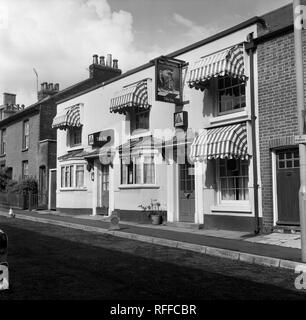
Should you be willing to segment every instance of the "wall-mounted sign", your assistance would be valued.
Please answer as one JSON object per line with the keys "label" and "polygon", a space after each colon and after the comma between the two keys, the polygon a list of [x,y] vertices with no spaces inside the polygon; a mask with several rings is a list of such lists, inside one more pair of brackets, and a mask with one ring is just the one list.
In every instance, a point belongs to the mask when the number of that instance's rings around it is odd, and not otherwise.
{"label": "wall-mounted sign", "polygon": [[110,130],[106,130],[98,132],[93,133],[88,135],[88,145],[90,145],[93,147],[100,147],[104,146],[107,142],[109,147],[110,146],[113,145],[114,141],[114,130],[112,129],[108,129]]}
{"label": "wall-mounted sign", "polygon": [[180,60],[167,58],[168,57],[161,57],[155,60],[155,67],[156,71],[155,78],[156,92],[155,97],[157,101],[161,101],[166,102],[180,104],[182,100],[182,68],[185,64],[185,62]]}
{"label": "wall-mounted sign", "polygon": [[188,115],[187,111],[183,111],[175,113],[174,114],[174,127],[188,127]]}

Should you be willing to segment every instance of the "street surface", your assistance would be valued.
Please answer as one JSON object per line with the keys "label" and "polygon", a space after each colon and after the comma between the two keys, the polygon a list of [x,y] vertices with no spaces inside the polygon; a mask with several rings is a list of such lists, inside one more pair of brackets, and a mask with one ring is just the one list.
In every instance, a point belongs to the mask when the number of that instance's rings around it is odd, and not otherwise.
{"label": "street surface", "polygon": [[193,252],[160,246],[89,232],[22,220],[0,217],[0,228],[8,234],[9,240],[9,253],[8,258],[11,290],[0,292],[0,300],[25,299],[95,299],[116,300],[127,299],[136,300],[195,299],[199,300],[228,299],[306,299],[306,291],[297,291],[294,287],[294,281],[297,275],[292,270],[277,269],[248,264],[199,254]]}

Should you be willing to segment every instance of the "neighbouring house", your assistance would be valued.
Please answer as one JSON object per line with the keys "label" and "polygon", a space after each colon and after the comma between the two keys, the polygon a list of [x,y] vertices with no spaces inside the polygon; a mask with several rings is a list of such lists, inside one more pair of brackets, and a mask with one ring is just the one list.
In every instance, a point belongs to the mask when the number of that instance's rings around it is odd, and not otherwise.
{"label": "neighbouring house", "polygon": [[[297,133],[294,64],[292,4],[260,17],[255,17],[215,35],[169,54],[154,59],[145,64],[86,90],[81,90],[73,96],[58,100],[57,115],[52,124],[57,130],[57,209],[65,212],[102,214],[110,215],[115,209],[122,220],[143,220],[143,214],[139,205],[146,205],[155,198],[166,212],[167,222],[181,225],[192,224],[200,227],[252,231],[270,231],[281,219],[275,219],[276,199],[273,199],[273,189],[277,179],[277,160],[281,169],[288,168],[292,175],[298,175],[290,169],[298,168],[298,157],[292,136]],[[117,69],[117,60],[112,67],[110,57],[105,67]],[[287,172],[282,171],[281,175],[286,176]],[[279,193],[280,201],[284,193]]]}
{"label": "neighbouring house", "polygon": [[[275,228],[298,229],[300,224],[298,194],[300,185],[299,154],[299,146],[295,141],[294,136],[299,134],[298,123],[298,117],[304,115],[298,115],[297,106],[295,61],[293,15],[292,3],[291,4],[263,16],[267,25],[267,29],[261,32],[255,42],[258,54],[258,103],[259,145],[261,175],[263,220],[264,231],[269,232]],[[304,62],[306,61],[306,40],[305,29],[302,33]],[[304,67],[304,77],[306,76]]]}

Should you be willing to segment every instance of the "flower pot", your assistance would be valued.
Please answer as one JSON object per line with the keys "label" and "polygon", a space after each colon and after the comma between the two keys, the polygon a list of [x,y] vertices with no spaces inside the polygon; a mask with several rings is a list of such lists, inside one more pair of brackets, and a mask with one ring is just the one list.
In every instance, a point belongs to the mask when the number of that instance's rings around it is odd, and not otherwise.
{"label": "flower pot", "polygon": [[152,222],[152,224],[157,225],[161,224],[162,222],[162,217],[159,215],[153,215],[151,216]]}

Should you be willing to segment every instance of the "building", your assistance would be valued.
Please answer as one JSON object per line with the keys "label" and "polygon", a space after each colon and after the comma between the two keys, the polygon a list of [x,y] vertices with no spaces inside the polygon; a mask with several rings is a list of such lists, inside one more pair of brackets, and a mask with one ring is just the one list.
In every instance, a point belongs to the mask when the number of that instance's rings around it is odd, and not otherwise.
{"label": "building", "polygon": [[[95,62],[98,56],[94,55],[94,63],[89,66],[89,78],[78,83],[63,90],[59,91],[59,85],[50,83],[42,83],[40,91],[38,93],[38,101],[26,108],[23,106],[16,105],[16,95],[5,93],[3,95],[3,104],[0,108],[0,162],[1,168],[6,167],[12,179],[17,181],[30,177],[36,178],[38,182],[38,207],[41,208],[56,207],[55,196],[56,181],[49,178],[49,173],[52,178],[56,167],[56,129],[51,128],[53,119],[56,115],[56,100],[66,98],[78,92],[92,87],[114,76],[114,72],[109,72]],[[121,74],[120,70],[116,69],[115,75]]]}
{"label": "building", "polygon": [[48,199],[47,197],[48,179],[48,169],[56,167],[56,133],[51,127],[51,121],[56,112],[56,105],[53,97],[59,90],[59,84],[49,84],[44,83],[39,93],[39,98],[38,102],[26,108],[16,105],[16,96],[12,94],[3,93],[3,104],[0,108],[0,113],[2,117],[0,121],[0,140],[1,148],[0,160],[1,168],[6,167],[11,178],[17,181],[25,179],[29,177],[35,177],[39,183],[39,206],[46,207]]}
{"label": "building", "polygon": [[[269,231],[278,221],[274,219],[276,202],[272,194],[275,177],[272,173],[276,166],[277,150],[297,146],[288,142],[297,131],[297,117],[294,97],[288,95],[295,93],[293,34],[291,4],[261,17],[255,17],[229,29],[167,55],[156,58],[146,64],[58,102],[57,115],[52,125],[57,128],[57,181],[57,208],[63,211],[111,214],[115,209],[123,220],[143,220],[144,214],[139,206],[148,204],[155,198],[165,212],[168,223],[197,225],[201,227],[253,231]],[[295,148],[289,151],[292,166],[298,163]],[[282,164],[286,158],[287,151],[278,158]],[[287,90],[287,74],[287,70],[290,74],[290,83]],[[66,121],[72,113],[75,121]],[[279,52],[278,44],[283,51]]]}
{"label": "building", "polygon": [[[258,94],[259,138],[262,193],[262,203],[264,215],[264,231],[268,232],[276,228],[299,229],[299,206],[298,193],[300,185],[299,154],[298,145],[295,141],[294,136],[299,134],[298,123],[298,116],[297,107],[294,39],[293,16],[292,4],[272,12],[265,16],[270,32],[261,34],[256,41],[259,63],[258,67]],[[306,60],[306,43],[305,30],[303,33],[304,62]]]}
{"label": "building", "polygon": [[[141,219],[143,213],[138,206],[148,204],[153,199],[157,199],[162,209],[166,211],[168,222],[190,223],[209,227],[221,226],[252,229],[254,224],[254,198],[252,190],[253,182],[250,93],[249,76],[249,56],[244,47],[251,34],[255,37],[262,20],[254,18],[221,33],[166,56],[155,59],[146,64],[90,89],[78,93],[75,97],[59,101],[57,112],[53,125],[59,129],[57,135],[57,181],[57,206],[59,210],[76,212],[110,213],[116,209],[122,220]],[[220,154],[199,154],[201,148],[196,149],[192,161],[188,160],[192,143],[197,144],[195,137],[200,131],[211,136],[214,143],[218,143],[216,131],[221,127],[229,137],[233,135],[237,136],[237,144],[244,144],[243,148],[238,147],[235,154],[223,147]],[[205,81],[200,82],[196,75],[200,73],[198,67],[210,61],[219,63],[220,69],[205,76]],[[68,126],[57,121],[75,108],[78,120]],[[238,64],[238,70],[229,70],[226,60],[229,55],[232,64]],[[223,188],[222,179],[230,183],[239,181],[239,186]],[[67,142],[76,131],[80,135],[77,144]],[[185,123],[174,125],[174,118],[185,118]],[[220,158],[226,157],[226,152],[230,152],[229,157],[238,159],[228,161]],[[180,103],[175,102],[182,88],[182,98]],[[180,83],[180,74],[184,80],[183,87],[179,89]],[[223,74],[223,80],[218,81],[217,76]],[[235,178],[231,177],[231,172],[235,172]],[[255,71],[257,61],[255,52]],[[209,160],[203,161],[207,156]]]}

